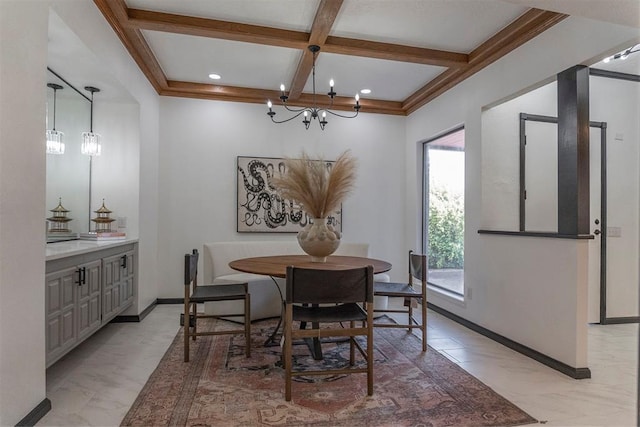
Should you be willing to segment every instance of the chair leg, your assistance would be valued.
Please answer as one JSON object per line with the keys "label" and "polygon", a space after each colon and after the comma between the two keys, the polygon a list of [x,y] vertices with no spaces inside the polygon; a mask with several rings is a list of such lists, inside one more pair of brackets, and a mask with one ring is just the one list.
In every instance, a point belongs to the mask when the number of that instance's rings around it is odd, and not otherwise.
{"label": "chair leg", "polygon": [[423,299],[421,304],[422,310],[422,340],[423,338],[422,348],[423,352],[427,352],[427,305],[426,300]]}
{"label": "chair leg", "polygon": [[183,325],[184,339],[184,362],[189,362],[189,333],[190,329],[189,320],[189,300],[187,295],[184,301],[183,319],[184,327]]}
{"label": "chair leg", "polygon": [[369,396],[373,395],[373,371],[374,355],[373,351],[374,347],[373,338],[373,318],[372,314],[368,314],[367,327],[368,331],[367,338],[367,392]]}
{"label": "chair leg", "polygon": [[285,400],[290,402],[291,398],[292,364],[292,339],[291,335],[292,321],[292,316],[291,309],[287,308],[285,316],[285,328],[284,326],[285,333],[284,358],[283,362],[285,365]]}
{"label": "chair leg", "polygon": [[247,294],[245,300],[245,333],[246,357],[251,357],[251,328],[250,305],[250,296],[251,295]]}
{"label": "chair leg", "polygon": [[[411,325],[412,324],[413,310],[413,299],[409,299],[408,316],[408,320],[407,325]],[[412,330],[409,326],[409,328],[407,328],[407,332],[411,334]]]}
{"label": "chair leg", "polygon": [[194,320],[193,331],[192,340],[195,341],[196,341],[197,326],[197,303],[191,304],[192,306],[192,313]]}
{"label": "chair leg", "polygon": [[[354,343],[355,337],[351,336],[349,337],[350,347],[350,366],[353,366],[355,363],[355,345]],[[350,328],[354,329],[355,325],[355,322],[351,320],[350,324]]]}

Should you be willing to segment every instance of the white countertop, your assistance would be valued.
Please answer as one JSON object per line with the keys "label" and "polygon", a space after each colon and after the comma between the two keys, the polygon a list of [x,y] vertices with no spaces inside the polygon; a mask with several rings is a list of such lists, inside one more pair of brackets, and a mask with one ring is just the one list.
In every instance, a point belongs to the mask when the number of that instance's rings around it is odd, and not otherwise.
{"label": "white countertop", "polygon": [[75,240],[50,243],[46,243],[46,261],[54,260],[76,255],[88,253],[100,250],[107,248],[136,243],[139,239],[130,238],[122,240],[92,241],[90,240]]}

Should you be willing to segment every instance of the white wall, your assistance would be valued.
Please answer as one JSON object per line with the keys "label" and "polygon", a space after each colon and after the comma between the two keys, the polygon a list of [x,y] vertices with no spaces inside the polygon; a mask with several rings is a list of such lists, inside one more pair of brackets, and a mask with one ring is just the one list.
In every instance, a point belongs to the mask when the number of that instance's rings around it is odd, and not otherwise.
{"label": "white wall", "polygon": [[296,234],[266,233],[236,233],[236,156],[282,157],[299,155],[304,148],[308,154],[333,159],[346,149],[351,149],[359,163],[356,188],[343,204],[343,242],[369,242],[371,256],[387,260],[397,267],[390,273],[398,279],[404,279],[406,249],[402,236],[404,225],[404,161],[402,148],[404,139],[404,117],[362,114],[355,119],[331,118],[325,130],[321,131],[314,122],[308,131],[298,120],[278,125],[270,122],[264,105],[256,105],[163,97],[161,101],[160,208],[160,278],[159,298],[180,297],[183,254],[194,248],[202,248],[204,242],[246,240],[294,240]]}
{"label": "white wall", "polygon": [[0,425],[14,425],[45,399],[44,272],[45,265],[44,254],[45,237],[43,218],[45,194],[45,99],[48,9],[35,2],[1,1],[0,6]]}
{"label": "white wall", "polygon": [[[420,237],[420,179],[419,142],[460,124],[465,124],[466,145],[465,238],[465,287],[472,290],[472,297],[461,304],[431,291],[430,301],[462,317],[550,356],[574,368],[586,367],[586,284],[588,255],[584,241],[479,235],[478,230],[492,224],[506,224],[506,217],[493,218],[494,208],[484,210],[488,215],[483,219],[483,197],[492,198],[491,189],[482,186],[492,166],[483,164],[483,160],[504,155],[483,145],[481,115],[482,109],[544,81],[561,71],[601,54],[615,46],[619,46],[638,37],[639,30],[572,17],[563,21],[441,96],[407,118],[407,228],[405,234],[407,242],[418,244]],[[493,182],[508,182],[509,178],[494,177]],[[527,299],[534,290],[539,296]],[[537,259],[542,259],[545,263],[531,264]]]}

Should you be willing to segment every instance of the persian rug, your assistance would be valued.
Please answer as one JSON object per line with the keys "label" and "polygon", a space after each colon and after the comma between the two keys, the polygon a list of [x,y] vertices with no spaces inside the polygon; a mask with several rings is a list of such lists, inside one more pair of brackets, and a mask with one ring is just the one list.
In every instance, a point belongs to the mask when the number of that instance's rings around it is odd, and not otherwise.
{"label": "persian rug", "polygon": [[[291,403],[284,400],[284,372],[281,362],[280,346],[265,347],[264,342],[275,326],[275,320],[252,323],[252,357],[246,358],[244,354],[244,338],[239,335],[224,335],[200,337],[191,346],[191,362],[183,363],[183,337],[180,331],[121,423],[125,426],[435,426],[512,426],[533,423],[537,421],[432,348],[423,354],[419,338],[400,329],[375,329],[374,395],[366,396],[366,374],[294,377]],[[349,355],[347,342],[323,343],[324,361],[314,361],[305,345],[294,345],[294,362],[297,369],[317,369],[319,364],[346,366]],[[213,321],[205,327],[226,328],[230,325],[223,321]]]}

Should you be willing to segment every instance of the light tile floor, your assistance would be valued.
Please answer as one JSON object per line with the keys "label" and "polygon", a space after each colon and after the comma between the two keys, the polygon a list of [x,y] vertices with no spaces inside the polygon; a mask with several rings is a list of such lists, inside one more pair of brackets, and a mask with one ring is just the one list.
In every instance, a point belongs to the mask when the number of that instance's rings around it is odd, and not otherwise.
{"label": "light tile floor", "polygon": [[[636,400],[637,380],[638,324],[600,326],[589,326],[589,364],[593,378],[585,380],[574,380],[558,372],[476,333],[436,313],[429,311],[428,341],[430,345],[540,421],[550,426],[635,426],[637,410]],[[47,397],[52,401],[52,410],[39,422],[38,426],[113,426],[118,425],[177,333],[180,305],[159,305],[140,323],[124,323],[107,325],[47,371]]]}

